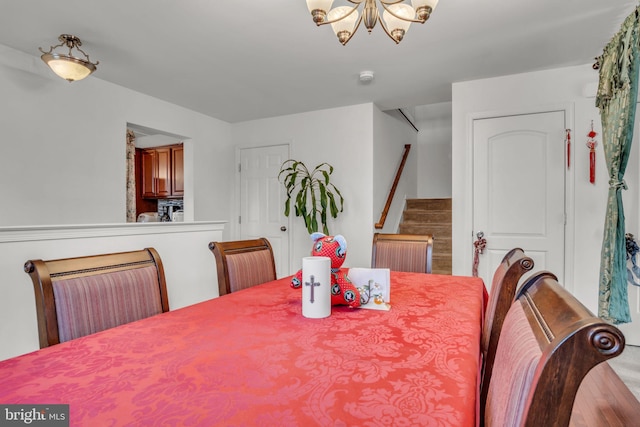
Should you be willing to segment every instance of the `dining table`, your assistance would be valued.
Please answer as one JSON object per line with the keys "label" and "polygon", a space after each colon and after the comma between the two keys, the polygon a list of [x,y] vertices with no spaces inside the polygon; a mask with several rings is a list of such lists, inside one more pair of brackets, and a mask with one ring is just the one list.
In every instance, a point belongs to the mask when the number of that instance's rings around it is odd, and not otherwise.
{"label": "dining table", "polygon": [[478,422],[478,393],[481,363],[480,338],[487,293],[482,279],[473,277],[400,272],[390,272],[390,310],[374,310],[334,305],[328,318],[307,318],[302,315],[301,290],[290,288],[290,276],[1,361],[0,362],[0,405],[68,404],[70,426],[473,426]]}

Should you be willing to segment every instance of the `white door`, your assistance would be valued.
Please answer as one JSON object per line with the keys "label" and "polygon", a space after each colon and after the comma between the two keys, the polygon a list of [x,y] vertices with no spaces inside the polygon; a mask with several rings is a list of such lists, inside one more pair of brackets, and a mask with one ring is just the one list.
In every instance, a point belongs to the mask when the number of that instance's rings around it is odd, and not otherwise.
{"label": "white door", "polygon": [[478,232],[483,232],[487,243],[484,252],[479,258],[478,275],[490,286],[493,274],[505,254],[512,248],[521,247],[535,262],[535,271],[548,270],[557,275],[561,284],[564,277],[565,229],[565,146],[564,142],[565,118],[563,110],[533,114],[508,116],[474,120],[473,125],[473,229],[474,241]]}
{"label": "white door", "polygon": [[288,159],[289,148],[287,144],[274,146],[240,149],[240,239],[249,239],[267,237],[273,249],[278,278],[289,275],[289,223],[288,218],[284,216],[284,206],[286,194],[283,186],[278,179],[278,173],[283,162]]}

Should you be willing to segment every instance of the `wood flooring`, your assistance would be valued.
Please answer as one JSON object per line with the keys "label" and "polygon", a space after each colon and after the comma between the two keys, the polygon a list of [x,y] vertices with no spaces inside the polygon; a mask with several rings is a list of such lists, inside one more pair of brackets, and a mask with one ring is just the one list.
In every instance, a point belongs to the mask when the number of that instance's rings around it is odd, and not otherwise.
{"label": "wood flooring", "polygon": [[[573,408],[571,422],[571,427],[629,427],[640,426],[640,402],[636,396],[611,366],[610,363],[615,363],[615,358],[594,367],[587,375],[579,388]],[[630,355],[636,351],[640,354],[640,349],[626,347],[627,357],[637,366],[633,373],[640,380],[640,358]]]}

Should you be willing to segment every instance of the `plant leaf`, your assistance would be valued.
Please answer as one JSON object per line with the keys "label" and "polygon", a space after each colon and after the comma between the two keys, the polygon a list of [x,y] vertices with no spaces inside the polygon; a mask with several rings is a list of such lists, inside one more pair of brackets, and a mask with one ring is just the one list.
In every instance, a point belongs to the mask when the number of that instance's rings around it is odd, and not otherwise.
{"label": "plant leaf", "polygon": [[330,208],[331,216],[334,218],[338,217],[337,216],[338,210],[336,205],[335,200],[333,193],[329,192],[328,195],[328,196],[330,203]]}
{"label": "plant leaf", "polygon": [[323,223],[323,233],[326,235],[330,235],[329,229],[328,228],[326,224],[327,223]]}
{"label": "plant leaf", "polygon": [[[287,195],[285,203],[285,215],[289,217],[293,205],[296,216],[302,216],[307,230],[311,233],[319,230],[318,215],[324,233],[329,234],[327,223],[327,210],[333,218],[337,217],[338,212],[342,212],[344,200],[340,192],[330,180],[330,176],[333,172],[333,166],[325,162],[319,164],[310,172],[303,162],[292,159],[288,159],[282,163],[278,177],[283,182]],[[337,198],[339,195],[339,204]]]}
{"label": "plant leaf", "polygon": [[328,185],[329,185],[329,174],[325,171],[323,169],[322,173],[324,176],[325,180],[325,184]]}

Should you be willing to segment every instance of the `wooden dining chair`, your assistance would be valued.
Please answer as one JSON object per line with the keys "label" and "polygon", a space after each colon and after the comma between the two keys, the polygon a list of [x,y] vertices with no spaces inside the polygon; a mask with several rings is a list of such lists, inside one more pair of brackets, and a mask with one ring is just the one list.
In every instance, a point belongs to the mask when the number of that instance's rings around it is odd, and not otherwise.
{"label": "wooden dining chair", "polygon": [[481,342],[483,359],[483,371],[482,378],[481,399],[485,401],[488,390],[489,380],[491,376],[500,332],[506,315],[514,299],[517,286],[522,276],[533,268],[534,262],[531,258],[526,256],[522,248],[514,248],[505,255],[495,272],[492,281],[488,304],[486,309]]}
{"label": "wooden dining chair", "polygon": [[160,256],[153,247],[142,250],[44,261],[39,259],[26,261],[24,271],[30,275],[34,288],[40,346],[42,348],[57,344],[157,314],[169,311],[169,307],[164,272]]}
{"label": "wooden dining chair", "polygon": [[584,377],[594,366],[621,353],[625,344],[624,336],[617,327],[595,316],[571,294],[558,283],[555,276],[548,272],[540,272],[528,279],[517,292],[516,298],[505,318],[497,348],[494,366],[486,401],[481,402],[483,427],[519,426],[524,427],[565,427],[569,425],[576,393]]}
{"label": "wooden dining chair", "polygon": [[432,268],[433,235],[395,234],[375,233],[373,237],[371,268],[388,268],[393,271],[415,272],[422,273],[431,273]]}
{"label": "wooden dining chair", "polygon": [[219,294],[221,296],[276,279],[276,270],[272,247],[266,237],[258,239],[209,243],[209,248],[213,253],[216,260]]}

